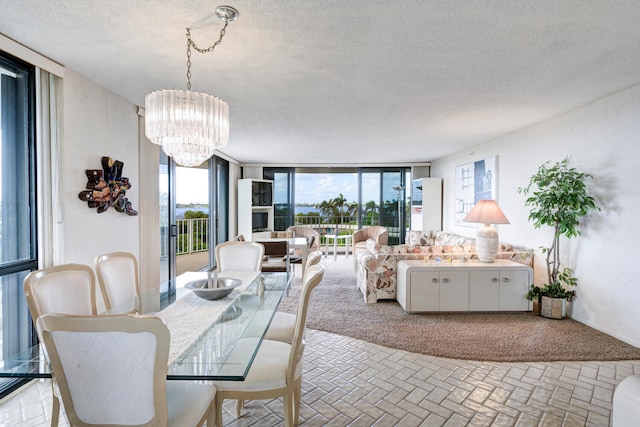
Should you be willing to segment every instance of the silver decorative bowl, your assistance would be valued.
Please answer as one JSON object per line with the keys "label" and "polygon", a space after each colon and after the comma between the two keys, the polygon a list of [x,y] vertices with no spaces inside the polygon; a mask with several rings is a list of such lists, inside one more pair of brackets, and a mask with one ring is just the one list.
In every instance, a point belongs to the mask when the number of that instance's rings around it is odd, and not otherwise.
{"label": "silver decorative bowl", "polygon": [[217,278],[218,287],[210,288],[208,287],[208,280],[206,279],[195,280],[185,284],[185,288],[193,291],[198,296],[204,299],[211,300],[215,300],[223,298],[230,294],[234,289],[242,284],[242,280],[231,278]]}

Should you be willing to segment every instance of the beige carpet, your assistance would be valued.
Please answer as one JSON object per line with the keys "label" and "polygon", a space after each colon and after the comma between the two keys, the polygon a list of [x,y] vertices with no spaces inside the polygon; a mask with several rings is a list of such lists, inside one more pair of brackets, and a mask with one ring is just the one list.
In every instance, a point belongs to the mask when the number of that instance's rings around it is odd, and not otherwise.
{"label": "beige carpet", "polygon": [[[321,259],[326,269],[324,279],[312,295],[307,326],[313,329],[325,331],[407,351],[448,358],[484,361],[592,361],[640,359],[640,350],[617,339],[570,319],[558,320],[547,319],[530,313],[459,313],[407,314],[396,301],[385,301],[366,305],[357,287],[352,258],[341,257],[336,261],[331,257]],[[301,283],[299,266],[290,293],[281,303],[280,310],[291,313],[296,313]]]}

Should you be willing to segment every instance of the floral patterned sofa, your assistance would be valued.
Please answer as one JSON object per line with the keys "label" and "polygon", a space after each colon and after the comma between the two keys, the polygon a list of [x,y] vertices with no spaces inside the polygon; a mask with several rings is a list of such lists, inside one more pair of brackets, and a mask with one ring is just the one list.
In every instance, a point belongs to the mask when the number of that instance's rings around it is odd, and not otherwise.
{"label": "floral patterned sofa", "polygon": [[[478,259],[475,250],[475,239],[441,231],[423,232],[410,231],[408,235],[408,244],[396,245],[380,245],[371,239],[367,240],[367,250],[361,249],[356,253],[357,285],[363,295],[366,303],[374,303],[381,299],[396,299],[397,279],[397,265],[399,261],[404,260],[442,259],[444,262],[448,259],[459,259],[465,256],[471,259]],[[527,250],[516,250],[510,244],[500,243],[497,259],[507,259],[533,267],[533,251]]]}

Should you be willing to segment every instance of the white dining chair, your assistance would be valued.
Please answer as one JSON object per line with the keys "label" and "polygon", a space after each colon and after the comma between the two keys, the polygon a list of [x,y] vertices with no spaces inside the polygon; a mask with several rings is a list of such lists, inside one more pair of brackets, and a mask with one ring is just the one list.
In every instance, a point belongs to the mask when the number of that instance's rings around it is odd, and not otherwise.
{"label": "white dining chair", "polygon": [[244,241],[228,241],[217,245],[215,249],[217,272],[234,271],[261,271],[261,267],[264,255],[264,246],[256,242]]}
{"label": "white dining chair", "polygon": [[[25,296],[34,325],[38,324],[37,319],[46,314],[55,313],[77,315],[97,315],[95,292],[95,278],[93,270],[88,265],[76,264],[64,264],[34,271],[28,274],[23,281]],[[57,426],[60,414],[60,404],[59,395],[54,378],[51,382],[53,395],[52,408],[51,426]]]}
{"label": "white dining chair", "polygon": [[[290,343],[292,342],[294,334],[296,322],[296,315],[289,313],[277,311],[274,315],[265,336],[266,339]],[[322,252],[318,251],[314,251],[308,256],[305,268],[305,276],[311,266],[319,264],[322,257]]]}
{"label": "white dining chair", "polygon": [[53,375],[58,384],[67,417],[71,426],[202,426],[206,420],[207,426],[214,426],[214,400],[216,391],[214,386],[207,382],[166,381],[170,337],[168,327],[160,318],[149,316],[121,315],[95,316],[72,316],[56,314],[49,314],[38,318],[37,326],[43,338]]}
{"label": "white dining chair", "polygon": [[[324,274],[324,267],[320,265],[311,266],[304,279],[296,321],[294,338],[291,344],[276,341],[264,340],[261,344],[248,373],[244,381],[213,381],[216,388],[215,406],[217,427],[222,425],[222,404],[225,399],[237,399],[236,410],[236,416],[239,417],[244,400],[284,398],[285,426],[289,427],[297,424],[301,391],[302,369],[301,363],[305,344],[305,334],[307,311],[311,294],[321,281]],[[235,351],[241,352],[245,349],[255,345],[255,341],[260,338],[246,338],[239,341]]]}
{"label": "white dining chair", "polygon": [[98,256],[94,260],[94,265],[105,307],[111,314],[134,313],[136,310],[136,297],[140,297],[140,289],[138,275],[138,265],[136,257],[132,253],[126,252],[114,252]]}

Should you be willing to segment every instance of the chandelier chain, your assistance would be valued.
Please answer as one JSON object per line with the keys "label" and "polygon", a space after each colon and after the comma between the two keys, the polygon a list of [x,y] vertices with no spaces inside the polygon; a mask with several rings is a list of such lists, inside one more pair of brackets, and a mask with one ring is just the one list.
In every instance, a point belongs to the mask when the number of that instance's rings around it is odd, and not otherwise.
{"label": "chandelier chain", "polygon": [[229,23],[229,19],[225,19],[225,26],[221,29],[219,38],[214,44],[207,48],[200,48],[195,44],[191,38],[190,31],[189,27],[186,29],[187,41],[187,90],[190,91],[191,89],[191,47],[198,52],[204,54],[213,51],[221,42],[226,32],[226,29]]}

